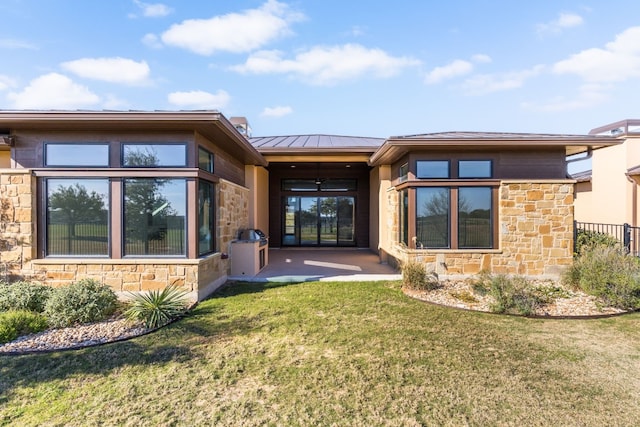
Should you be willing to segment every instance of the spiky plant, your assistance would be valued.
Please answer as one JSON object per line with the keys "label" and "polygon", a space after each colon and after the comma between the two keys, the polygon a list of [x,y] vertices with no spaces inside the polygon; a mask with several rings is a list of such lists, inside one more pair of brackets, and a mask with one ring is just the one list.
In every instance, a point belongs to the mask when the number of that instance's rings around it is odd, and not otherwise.
{"label": "spiky plant", "polygon": [[179,317],[185,313],[187,309],[187,291],[173,286],[169,286],[161,290],[154,290],[142,293],[132,294],[129,307],[125,312],[126,317],[131,320],[139,321],[143,321],[146,327],[151,329],[159,327]]}

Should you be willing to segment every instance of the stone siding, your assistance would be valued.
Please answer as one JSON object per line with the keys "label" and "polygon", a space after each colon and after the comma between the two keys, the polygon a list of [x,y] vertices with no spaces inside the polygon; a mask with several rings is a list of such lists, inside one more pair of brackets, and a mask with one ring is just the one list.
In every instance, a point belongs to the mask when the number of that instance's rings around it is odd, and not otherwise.
{"label": "stone siding", "polygon": [[435,250],[426,250],[409,249],[398,243],[398,223],[397,192],[389,191],[388,206],[396,212],[391,216],[395,221],[389,228],[389,232],[394,234],[392,239],[395,243],[389,251],[398,261],[417,260],[426,264],[427,269],[446,276],[473,275],[483,270],[498,274],[514,274],[535,277],[546,277],[557,278],[573,262],[573,181],[504,181],[500,184],[498,210],[499,243],[495,249]]}
{"label": "stone siding", "polygon": [[89,259],[57,258],[35,259],[36,225],[35,207],[36,181],[28,170],[1,170],[0,175],[1,224],[0,229],[0,260],[5,278],[35,280],[53,286],[59,286],[85,278],[95,279],[108,285],[116,292],[132,292],[161,289],[169,285],[174,285],[189,291],[193,299],[203,299],[225,282],[230,270],[229,262],[225,254],[229,252],[230,243],[237,235],[239,229],[248,227],[249,189],[222,179],[217,185],[217,234],[218,252],[199,259]]}
{"label": "stone siding", "polygon": [[35,253],[35,234],[36,226],[34,221],[36,201],[36,181],[29,171],[8,169],[1,169],[0,174],[0,264],[2,279],[7,279],[13,277],[21,277],[23,269],[29,268],[29,264]]}

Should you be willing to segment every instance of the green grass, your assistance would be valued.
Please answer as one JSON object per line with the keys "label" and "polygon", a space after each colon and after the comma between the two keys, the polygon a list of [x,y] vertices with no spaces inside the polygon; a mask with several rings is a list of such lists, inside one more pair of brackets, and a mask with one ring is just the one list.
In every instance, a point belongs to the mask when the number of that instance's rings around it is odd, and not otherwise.
{"label": "green grass", "polygon": [[430,305],[403,296],[397,284],[316,282],[291,285],[236,284],[197,306],[192,315],[153,334],[121,343],[77,351],[0,358],[0,423],[25,426],[34,425],[359,425],[417,426],[422,425],[635,425],[640,417],[640,314],[597,320],[541,320],[456,310]]}

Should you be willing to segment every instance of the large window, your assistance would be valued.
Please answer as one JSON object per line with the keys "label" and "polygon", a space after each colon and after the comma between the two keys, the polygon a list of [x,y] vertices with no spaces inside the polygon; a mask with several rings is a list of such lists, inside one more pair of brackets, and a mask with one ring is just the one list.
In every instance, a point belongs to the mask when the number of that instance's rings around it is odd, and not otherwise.
{"label": "large window", "polygon": [[186,179],[133,178],[126,178],[124,182],[124,219],[125,223],[124,244],[124,255],[140,255],[144,256],[161,255],[186,255],[185,225],[186,211]]}
{"label": "large window", "polygon": [[214,191],[215,187],[213,183],[201,180],[198,187],[198,255],[204,255],[215,251],[215,211],[214,207],[215,195]]}
{"label": "large window", "polygon": [[186,144],[153,144],[131,143],[124,143],[122,146],[122,164],[126,167],[182,167],[186,166]]}
{"label": "large window", "polygon": [[109,145],[105,143],[95,143],[91,144],[81,143],[46,143],[44,150],[44,166],[53,167],[105,167],[109,166]]}
{"label": "large window", "polygon": [[434,188],[417,188],[416,201],[416,247],[441,248],[445,248],[450,247],[449,233],[450,213],[450,192],[448,188],[432,187]]}
{"label": "large window", "polygon": [[[447,248],[458,249],[491,248],[493,244],[493,199],[491,187],[421,187],[416,189],[416,248]],[[407,221],[405,216],[401,221]]]}
{"label": "large window", "polygon": [[109,181],[105,179],[47,179],[45,183],[46,205],[46,254],[52,256],[107,256],[109,252],[108,240],[109,230],[108,223]]}

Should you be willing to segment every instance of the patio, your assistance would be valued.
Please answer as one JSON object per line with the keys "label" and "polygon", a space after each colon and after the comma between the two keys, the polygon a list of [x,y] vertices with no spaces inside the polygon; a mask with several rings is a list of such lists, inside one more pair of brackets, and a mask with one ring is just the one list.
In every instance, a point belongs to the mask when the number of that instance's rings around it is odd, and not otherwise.
{"label": "patio", "polygon": [[269,282],[340,281],[364,281],[387,280],[401,280],[401,274],[389,265],[380,263],[379,257],[368,249],[340,248],[323,249],[313,248],[277,249],[269,248],[268,265],[254,277],[229,277],[230,280],[235,280]]}

